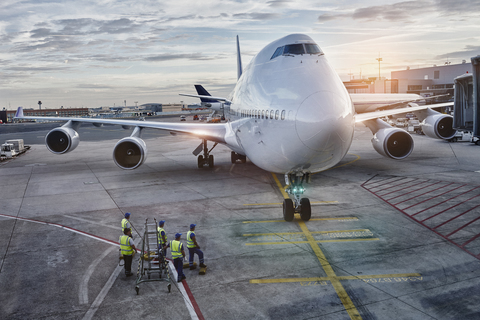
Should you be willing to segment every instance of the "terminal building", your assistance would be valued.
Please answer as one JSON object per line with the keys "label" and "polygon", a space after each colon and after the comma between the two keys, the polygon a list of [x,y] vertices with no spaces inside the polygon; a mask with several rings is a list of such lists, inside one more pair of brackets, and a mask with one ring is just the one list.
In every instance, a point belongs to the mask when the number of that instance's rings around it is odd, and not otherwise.
{"label": "terminal building", "polygon": [[383,78],[379,79],[375,77],[364,79],[352,80],[344,83],[349,93],[412,93],[421,95],[425,97],[437,95],[449,94],[453,98],[454,90],[454,79],[459,76],[472,73],[472,63],[464,61],[460,64],[448,64],[437,66],[435,65],[431,67],[413,69],[408,67],[404,70],[396,71],[392,71],[390,79]]}
{"label": "terminal building", "polygon": [[[28,109],[23,109],[24,115],[27,116],[47,116],[70,117],[87,117],[89,114],[89,108],[71,108],[49,109]],[[5,122],[12,122],[17,110],[4,110],[7,121]]]}

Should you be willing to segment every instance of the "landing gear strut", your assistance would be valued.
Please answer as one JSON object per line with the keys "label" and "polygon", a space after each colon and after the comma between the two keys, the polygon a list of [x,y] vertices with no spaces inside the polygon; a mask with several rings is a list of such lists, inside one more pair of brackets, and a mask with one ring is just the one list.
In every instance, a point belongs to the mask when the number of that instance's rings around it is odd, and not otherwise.
{"label": "landing gear strut", "polygon": [[[215,148],[215,146],[218,144],[217,141],[209,151],[207,145],[207,140],[204,139],[200,145],[193,151],[193,153],[196,157],[198,155],[198,158],[197,160],[198,164],[198,168],[203,168],[205,164],[212,168],[214,167],[214,156],[209,153]],[[203,155],[199,155],[198,154],[203,150]]]}
{"label": "landing gear strut", "polygon": [[311,217],[311,207],[310,202],[308,198],[301,198],[301,196],[305,190],[303,186],[303,182],[310,183],[310,173],[304,173],[300,176],[294,173],[290,174],[286,174],[285,178],[287,186],[286,191],[289,195],[293,195],[293,199],[285,199],[283,203],[283,213],[285,221],[292,221],[294,217],[294,213],[300,213],[300,216],[303,221],[308,221]]}
{"label": "landing gear strut", "polygon": [[246,156],[244,155],[239,154],[233,151],[231,151],[231,163],[233,164],[237,162],[238,159],[239,161],[240,159],[241,163],[246,163]]}

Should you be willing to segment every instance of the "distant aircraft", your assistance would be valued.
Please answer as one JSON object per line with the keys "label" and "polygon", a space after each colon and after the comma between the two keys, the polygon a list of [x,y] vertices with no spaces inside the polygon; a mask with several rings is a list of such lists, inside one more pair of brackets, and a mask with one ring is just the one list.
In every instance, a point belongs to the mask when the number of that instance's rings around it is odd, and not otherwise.
{"label": "distant aircraft", "polygon": [[[406,131],[391,126],[378,118],[388,115],[413,112],[423,121],[422,128],[426,135],[433,138],[446,139],[453,138],[452,117],[435,111],[429,108],[454,105],[449,103],[426,106],[415,106],[391,109],[380,111],[359,113],[345,87],[319,47],[310,37],[300,34],[292,34],[270,43],[255,56],[246,68],[242,71],[239,45],[237,36],[238,81],[229,98],[214,97],[209,95],[191,95],[196,97],[214,100],[223,104],[228,123],[174,123],[83,118],[25,117],[21,107],[17,110],[16,119],[41,119],[67,121],[63,126],[50,130],[45,139],[47,148],[56,155],[73,151],[79,143],[78,126],[85,121],[98,126],[102,124],[115,124],[134,128],[131,135],[118,141],[113,150],[113,160],[121,169],[136,169],[146,160],[147,150],[145,142],[140,137],[144,127],[190,134],[203,140],[193,153],[198,157],[198,167],[214,167],[214,158],[210,151],[220,142],[231,149],[231,162],[246,161],[246,156],[256,165],[265,170],[285,175],[286,191],[294,198],[283,200],[283,214],[286,221],[293,220],[295,212],[299,212],[302,220],[308,221],[311,216],[310,199],[303,197],[305,183],[309,182],[311,173],[322,171],[335,166],[348,152],[353,138],[355,123],[361,121],[369,127],[373,134],[372,145],[377,152],[392,159],[404,159],[413,151],[413,139]],[[384,97],[390,102],[404,102],[404,95]],[[210,150],[207,146],[208,141],[215,143]]]}

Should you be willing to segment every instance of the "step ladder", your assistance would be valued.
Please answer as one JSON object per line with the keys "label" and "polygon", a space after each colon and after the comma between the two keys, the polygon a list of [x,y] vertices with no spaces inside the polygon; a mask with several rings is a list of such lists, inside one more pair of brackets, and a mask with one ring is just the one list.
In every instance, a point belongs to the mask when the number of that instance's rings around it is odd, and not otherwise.
{"label": "step ladder", "polygon": [[169,292],[171,291],[171,287],[168,263],[160,247],[160,240],[158,232],[156,219],[154,217],[153,223],[149,223],[147,218],[145,224],[144,235],[142,239],[142,250],[139,259],[135,289],[138,296],[139,292],[139,284],[144,282],[155,281],[164,281],[168,283],[167,286]]}

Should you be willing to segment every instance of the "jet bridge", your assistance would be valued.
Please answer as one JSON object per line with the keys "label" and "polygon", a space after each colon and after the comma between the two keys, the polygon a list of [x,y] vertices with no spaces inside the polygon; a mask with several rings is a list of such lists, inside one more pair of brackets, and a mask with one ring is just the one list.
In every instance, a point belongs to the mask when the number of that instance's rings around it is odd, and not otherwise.
{"label": "jet bridge", "polygon": [[471,57],[473,73],[471,74],[465,74],[454,79],[455,86],[454,103],[453,126],[456,130],[473,132],[474,137],[480,138],[480,55],[472,58]]}

